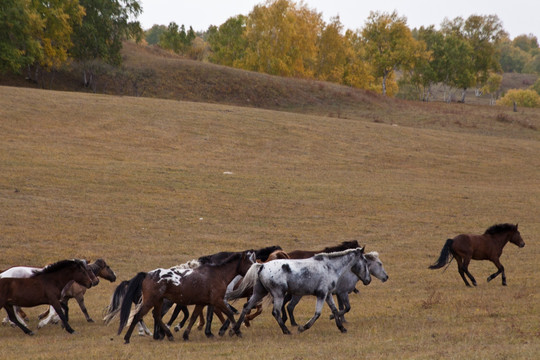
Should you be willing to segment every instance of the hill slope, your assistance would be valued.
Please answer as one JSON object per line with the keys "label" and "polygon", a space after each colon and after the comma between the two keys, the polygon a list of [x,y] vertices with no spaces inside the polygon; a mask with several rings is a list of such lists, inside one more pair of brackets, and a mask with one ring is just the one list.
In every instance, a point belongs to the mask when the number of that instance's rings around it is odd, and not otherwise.
{"label": "hill slope", "polygon": [[[540,145],[537,131],[515,123],[489,120],[492,109],[475,110],[469,106],[433,108],[405,106],[375,109],[369,116],[347,119],[203,103],[0,87],[0,268],[23,264],[40,266],[67,257],[105,258],[122,281],[132,278],[137,272],[171,266],[216,251],[247,249],[279,244],[286,250],[319,248],[356,238],[370,250],[378,250],[391,280],[383,284],[376,280],[357,295],[351,295],[352,309],[347,315],[348,334],[341,334],[329,320],[327,307],[313,328],[303,334],[282,335],[268,308],[244,333],[244,338],[205,339],[201,332],[193,331],[189,342],[159,342],[137,336],[128,347],[116,333],[116,325],[88,324],[72,301],[69,321],[78,333],[72,337],[58,326],[40,329],[32,339],[16,328],[0,327],[2,356],[33,358],[138,358],[147,356],[169,358],[171,354],[181,354],[182,358],[275,358],[329,358],[358,356],[368,359],[409,358],[530,358],[540,356],[538,315],[540,311],[538,261],[540,250],[535,243],[538,232]],[[508,278],[508,287],[501,286],[499,277],[487,285],[484,279],[496,269],[488,262],[472,262],[470,270],[480,282],[476,289],[465,288],[453,264],[446,272],[426,269],[436,259],[445,240],[463,232],[482,233],[487,227],[500,222],[518,222],[526,246],[523,250],[508,244],[502,258]],[[86,305],[97,321],[116,284],[103,283],[87,292]],[[306,297],[296,309],[297,320],[303,321],[314,312],[314,299]],[[391,126],[385,114],[396,120],[412,126]],[[31,329],[40,309],[29,309]],[[414,112],[425,117],[430,111],[431,117],[414,120]],[[464,123],[479,118],[475,127]],[[514,116],[533,116],[537,114],[525,112]]]}

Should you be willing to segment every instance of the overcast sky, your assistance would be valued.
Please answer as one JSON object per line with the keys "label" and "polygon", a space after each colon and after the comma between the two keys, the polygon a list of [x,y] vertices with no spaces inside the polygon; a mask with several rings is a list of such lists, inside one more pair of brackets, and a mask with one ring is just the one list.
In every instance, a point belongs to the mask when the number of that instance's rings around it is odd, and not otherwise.
{"label": "overcast sky", "polygon": [[[434,25],[438,28],[445,17],[452,19],[459,16],[466,18],[472,14],[483,15],[497,15],[501,20],[505,29],[512,38],[522,34],[533,34],[540,38],[540,0],[453,0],[449,1],[431,0],[378,0],[374,1],[352,0],[306,0],[305,4],[323,15],[323,19],[328,22],[331,17],[338,15],[345,28],[353,30],[362,28],[371,10],[388,12],[397,11],[399,16],[406,16],[408,25],[411,29],[415,27]],[[138,18],[145,30],[155,24],[166,25],[174,21],[179,25],[192,26],[195,31],[204,31],[211,25],[221,25],[229,18],[239,14],[248,15],[255,5],[265,2],[258,0],[139,0],[143,8],[143,14]]]}

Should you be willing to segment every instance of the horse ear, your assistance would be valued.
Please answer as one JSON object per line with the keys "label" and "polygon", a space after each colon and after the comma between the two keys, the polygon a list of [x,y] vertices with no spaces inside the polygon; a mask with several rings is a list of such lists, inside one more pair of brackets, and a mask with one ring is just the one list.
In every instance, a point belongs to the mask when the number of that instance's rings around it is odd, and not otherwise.
{"label": "horse ear", "polygon": [[516,223],[516,231],[518,228],[518,223]]}

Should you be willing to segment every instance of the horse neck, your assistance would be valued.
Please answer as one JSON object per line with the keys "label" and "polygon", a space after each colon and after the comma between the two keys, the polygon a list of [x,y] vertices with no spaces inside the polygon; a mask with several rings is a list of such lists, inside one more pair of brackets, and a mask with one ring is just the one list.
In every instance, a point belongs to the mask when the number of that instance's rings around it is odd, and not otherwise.
{"label": "horse neck", "polygon": [[333,268],[336,273],[340,276],[352,267],[355,259],[356,257],[354,251],[339,257],[333,258],[329,258],[330,261],[329,261]]}
{"label": "horse neck", "polygon": [[59,270],[61,271],[50,273],[45,273],[36,275],[36,277],[39,276],[44,277],[42,278],[47,279],[55,284],[59,289],[63,289],[67,283],[74,279],[73,278],[72,271],[67,271]]}
{"label": "horse neck", "polygon": [[221,265],[213,266],[213,267],[220,275],[222,279],[229,283],[239,274],[242,258],[238,259],[240,260],[235,261],[231,261],[227,263]]}
{"label": "horse neck", "polygon": [[509,242],[512,236],[512,232],[508,232],[499,234],[493,235],[491,235],[492,237],[495,241],[495,243],[499,245],[501,249]]}
{"label": "horse neck", "polygon": [[93,272],[95,276],[98,276],[99,271],[100,273],[101,267],[99,265],[94,262],[94,263],[88,265],[88,268]]}

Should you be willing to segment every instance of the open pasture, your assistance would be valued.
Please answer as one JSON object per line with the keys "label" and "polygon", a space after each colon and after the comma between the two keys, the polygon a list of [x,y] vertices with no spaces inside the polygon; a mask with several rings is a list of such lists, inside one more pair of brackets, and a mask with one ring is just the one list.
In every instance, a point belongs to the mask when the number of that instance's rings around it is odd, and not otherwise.
{"label": "open pasture", "polygon": [[[378,116],[339,118],[178,101],[92,95],[0,87],[0,269],[16,265],[41,266],[67,257],[104,258],[117,275],[117,283],[102,282],[84,295],[88,311],[97,323],[87,323],[74,300],[70,301],[70,323],[77,333],[70,335],[56,325],[37,330],[37,316],[45,307],[28,309],[33,337],[26,336],[18,329],[0,326],[0,358],[13,359],[101,358],[132,359],[158,358],[311,359],[318,358],[413,359],[531,359],[540,357],[540,252],[538,244],[540,226],[540,120],[539,111],[504,115],[504,109],[453,105],[400,105],[399,114],[386,106]],[[366,251],[378,251],[390,278],[384,284],[374,278],[368,288],[358,284],[359,294],[351,294],[351,311],[347,314],[346,335],[339,332],[326,306],[321,317],[309,331],[283,336],[268,307],[243,333],[243,337],[207,339],[195,329],[186,343],[177,332],[173,343],[134,336],[128,346],[116,335],[117,321],[106,327],[98,320],[116,285],[142,271],[168,267],[211,253],[279,245],[285,250],[316,249],[354,239],[366,245]],[[508,286],[502,287],[500,276],[488,284],[485,278],[496,270],[492,263],[472,261],[469,269],[479,282],[477,288],[465,288],[453,261],[447,271],[427,269],[437,258],[445,240],[463,232],[480,233],[495,223],[517,223],[526,245],[522,250],[508,243],[500,259],[506,270]],[[304,298],[294,312],[301,324],[313,315],[315,298]],[[496,121],[498,114],[515,121]],[[438,121],[444,110],[444,124]]]}

